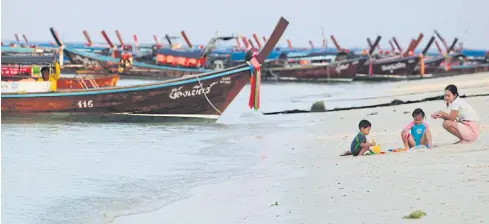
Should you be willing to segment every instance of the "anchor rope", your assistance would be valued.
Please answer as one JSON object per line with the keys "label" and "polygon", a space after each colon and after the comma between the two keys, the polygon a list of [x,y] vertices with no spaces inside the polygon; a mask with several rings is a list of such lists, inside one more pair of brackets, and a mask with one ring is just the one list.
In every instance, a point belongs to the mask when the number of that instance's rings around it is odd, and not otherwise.
{"label": "anchor rope", "polygon": [[[259,92],[261,81],[261,66],[258,62],[256,58],[256,51],[252,59],[248,62],[247,63],[249,66],[250,71],[252,87],[252,94],[250,94],[250,100],[249,104],[250,108],[254,107],[255,111],[259,109]],[[204,90],[204,95],[208,103],[220,114],[222,114],[222,112],[216,107],[214,105],[210,100],[207,95],[205,91]],[[199,75],[195,76],[201,88],[204,89],[202,83],[199,78]]]}
{"label": "anchor rope", "polygon": [[[207,96],[207,95],[205,91],[205,89],[203,92],[206,99],[211,106],[220,114],[222,114],[222,112],[214,106],[215,105],[211,102]],[[201,88],[204,89],[202,84],[199,78],[199,75],[194,76],[196,77],[197,81],[198,81]]]}

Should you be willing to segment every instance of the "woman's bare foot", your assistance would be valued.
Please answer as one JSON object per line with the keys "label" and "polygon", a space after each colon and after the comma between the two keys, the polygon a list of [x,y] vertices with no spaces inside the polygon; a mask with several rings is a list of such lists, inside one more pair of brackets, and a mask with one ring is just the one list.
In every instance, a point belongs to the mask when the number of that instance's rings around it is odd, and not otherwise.
{"label": "woman's bare foot", "polygon": [[455,144],[465,144],[470,142],[466,140],[465,140],[460,140],[454,143]]}

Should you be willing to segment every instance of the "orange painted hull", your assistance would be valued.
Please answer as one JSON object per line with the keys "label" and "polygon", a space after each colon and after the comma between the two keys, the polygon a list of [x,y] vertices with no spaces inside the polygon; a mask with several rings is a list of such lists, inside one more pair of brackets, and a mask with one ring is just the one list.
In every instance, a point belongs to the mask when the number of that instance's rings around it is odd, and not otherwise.
{"label": "orange painted hull", "polygon": [[[120,76],[118,75],[110,75],[112,76],[94,77],[95,84],[96,83],[97,84],[99,88],[104,87],[112,87],[116,86],[118,81],[119,81]],[[60,89],[83,89],[83,87],[81,83],[75,79],[69,78],[60,78],[57,82],[57,88]],[[95,88],[89,80],[84,81],[88,88]]]}

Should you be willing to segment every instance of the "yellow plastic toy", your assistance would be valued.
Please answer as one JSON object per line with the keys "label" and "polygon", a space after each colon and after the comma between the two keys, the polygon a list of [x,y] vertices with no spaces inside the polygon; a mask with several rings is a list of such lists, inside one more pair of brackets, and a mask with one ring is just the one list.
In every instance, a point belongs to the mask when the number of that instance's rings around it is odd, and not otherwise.
{"label": "yellow plastic toy", "polygon": [[376,144],[375,140],[373,139],[372,141],[374,145],[373,148],[373,152],[377,154],[380,154],[381,153],[381,149],[380,145]]}

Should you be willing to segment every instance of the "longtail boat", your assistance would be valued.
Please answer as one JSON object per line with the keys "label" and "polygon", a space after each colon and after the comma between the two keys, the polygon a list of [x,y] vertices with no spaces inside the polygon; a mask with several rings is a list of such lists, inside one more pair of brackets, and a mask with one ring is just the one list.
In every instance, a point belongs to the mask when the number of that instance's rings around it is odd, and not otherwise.
{"label": "longtail boat", "polygon": [[[15,91],[16,88],[11,89],[10,87],[15,87],[20,80],[28,81],[28,79],[36,79],[39,81],[49,81],[50,77],[56,72],[56,61],[55,56],[2,56],[1,59],[2,66],[1,71],[2,71],[1,76],[3,87],[2,91]],[[73,77],[60,77],[56,78],[56,89],[81,89],[107,87],[111,87],[116,86],[119,79],[119,75],[115,74],[113,75],[102,76],[82,75],[77,75]],[[36,91],[35,84],[25,84],[25,86],[34,86],[32,90],[29,90],[29,87],[23,88],[17,88],[17,91],[26,92]],[[45,92],[51,89],[49,88],[45,88]],[[38,84],[43,86],[47,86],[47,84]]]}
{"label": "longtail boat", "polygon": [[71,116],[84,115],[90,116],[97,115],[106,116],[113,115],[142,116],[201,117],[217,119],[221,115],[250,79],[251,74],[252,88],[255,88],[250,97],[250,108],[253,102],[255,109],[259,107],[260,66],[277,43],[288,26],[288,21],[281,17],[278,23],[263,49],[248,62],[238,66],[220,71],[182,77],[176,79],[140,85],[82,90],[60,90],[56,92],[44,93],[10,94],[1,94],[2,116],[15,116],[25,114],[36,115],[51,114]]}
{"label": "longtail boat", "polygon": [[[440,50],[440,56],[439,56],[428,58],[426,56],[430,46],[436,41],[434,36],[433,35],[425,48],[421,53],[420,55],[422,58],[420,61],[419,65],[415,67],[415,68],[412,72],[413,75],[419,75],[421,79],[422,78],[427,77],[433,77],[433,73],[437,73],[437,77],[443,75],[441,74],[440,73],[440,66],[443,62],[447,61],[448,55],[450,53],[444,53]],[[447,52],[451,52],[454,48],[454,47],[458,40],[459,39],[455,38],[451,46],[447,51]],[[453,56],[457,57],[456,55]],[[420,68],[425,67],[422,69]]]}
{"label": "longtail boat", "polygon": [[411,45],[406,51],[403,55],[377,59],[373,58],[369,60],[364,64],[355,78],[356,80],[363,79],[387,79],[391,78],[395,76],[405,76],[411,74],[420,61],[420,57],[418,56],[411,55],[416,46],[413,45],[417,45],[423,36],[421,34],[417,42]]}
{"label": "longtail boat", "polygon": [[[171,68],[204,69],[221,70],[226,67],[230,67],[230,54],[226,55],[212,54],[218,40],[219,41],[228,41],[236,38],[232,36],[222,36],[212,37],[208,44],[198,49],[192,49],[193,46],[184,31],[181,32],[189,48],[184,48],[174,47],[178,44],[173,43],[172,40],[178,38],[173,36],[165,35],[169,48],[164,48],[159,44],[151,46],[151,49],[142,52],[137,41],[137,37],[135,36],[136,45],[132,46],[125,43],[118,29],[115,31],[120,44],[117,46],[113,44],[106,32],[103,29],[101,32],[108,45],[108,48],[98,54],[115,58],[117,58],[120,62],[121,67],[129,67],[129,63],[136,61],[140,63],[144,63],[146,68],[152,64],[154,69],[157,66],[167,66]],[[89,44],[92,44],[90,39],[87,38]],[[98,72],[104,71],[104,69],[98,69]],[[159,71],[151,71],[153,72],[160,73]],[[159,67],[161,71],[164,67]]]}
{"label": "longtail boat", "polygon": [[481,51],[469,51],[461,49],[455,49],[455,46],[459,38],[454,38],[454,40],[450,46],[450,48],[446,41],[436,29],[434,32],[444,47],[446,51],[444,52],[436,41],[435,43],[441,56],[436,59],[438,63],[437,65],[427,66],[429,72],[433,74],[434,77],[452,76],[453,75],[469,74],[481,72],[489,72],[489,52]]}
{"label": "longtail boat", "polygon": [[139,77],[151,77],[155,78],[168,79],[206,72],[210,72],[210,70],[195,68],[180,68],[168,66],[164,66],[147,63],[136,61],[128,54],[124,54],[119,58],[112,57],[84,51],[72,48],[65,47],[54,28],[50,28],[51,33],[54,38],[56,43],[60,46],[60,58],[65,54],[70,60],[72,64],[79,65],[83,65],[83,69],[88,70],[88,71],[82,73],[110,74],[114,74],[116,73],[122,76]]}
{"label": "longtail boat", "polygon": [[485,72],[489,72],[489,58],[482,61],[477,61],[479,60],[474,61],[470,60],[465,54],[455,53],[455,54],[447,56],[442,65],[432,71],[432,77],[439,77],[459,75]]}
{"label": "longtail boat", "polygon": [[424,36],[421,32],[416,40],[412,40],[410,45],[405,51],[405,52],[398,56],[393,56],[381,58],[371,58],[362,66],[357,74],[354,79],[357,80],[387,80],[406,79],[409,75],[413,76],[412,71],[415,69],[422,57],[418,55],[413,55],[416,48]]}
{"label": "longtail boat", "polygon": [[85,73],[106,74],[119,74],[123,76],[141,78],[149,77],[161,79],[168,79],[180,77],[187,75],[197,74],[211,71],[211,70],[191,68],[181,68],[168,66],[164,66],[135,61],[130,58],[124,58],[120,59],[112,57],[82,51],[75,49],[66,48],[62,50],[70,59],[73,64],[83,65],[81,69],[77,69],[75,73],[81,74]]}
{"label": "longtail boat", "polygon": [[321,62],[324,60],[322,56],[317,57],[302,57],[296,61],[300,63],[291,63],[290,60],[294,60],[294,58],[290,58],[288,62],[281,67],[276,67],[267,69],[267,76],[263,76],[267,80],[271,80],[284,81],[288,80],[307,81],[352,81],[356,74],[359,67],[363,65],[368,58],[351,59],[332,62],[333,63]]}
{"label": "longtail boat", "polygon": [[[231,58],[230,54],[226,55],[212,54],[212,52],[216,45],[217,41],[228,41],[236,38],[232,36],[218,36],[216,37],[212,37],[207,45],[202,49],[182,49],[162,48],[158,49],[155,53],[156,60],[155,63],[174,67],[181,67],[190,68],[203,67],[208,69],[217,70],[221,70],[231,65]],[[182,31],[185,39],[190,47],[192,46],[185,33]]]}
{"label": "longtail boat", "polygon": [[[458,38],[454,38],[452,44],[448,45],[445,39],[435,30],[434,32],[442,43],[446,51],[443,51],[433,35],[427,45],[421,52],[419,52],[420,61],[409,75],[391,76],[390,79],[421,79],[441,77],[465,74],[470,74],[478,72],[487,72],[489,68],[488,62],[480,61],[475,61],[467,60],[467,56],[460,52],[455,52],[455,46],[458,41]],[[428,51],[433,43],[437,46],[439,54],[430,57]],[[410,48],[414,51],[412,44]]]}
{"label": "longtail boat", "polygon": [[[352,57],[345,51],[341,49],[333,37],[332,38],[339,49],[337,53],[327,51],[307,53],[294,53],[284,54],[281,59],[278,60],[278,63],[270,63],[270,68],[267,69],[268,75],[263,77],[266,79],[273,80],[315,81],[352,81],[359,70],[367,60],[367,56]],[[379,42],[381,37],[379,36],[375,42],[371,47],[369,52],[372,53]],[[291,45],[290,39],[288,44]],[[294,56],[298,54],[301,56]],[[275,65],[279,64],[278,67]]]}

